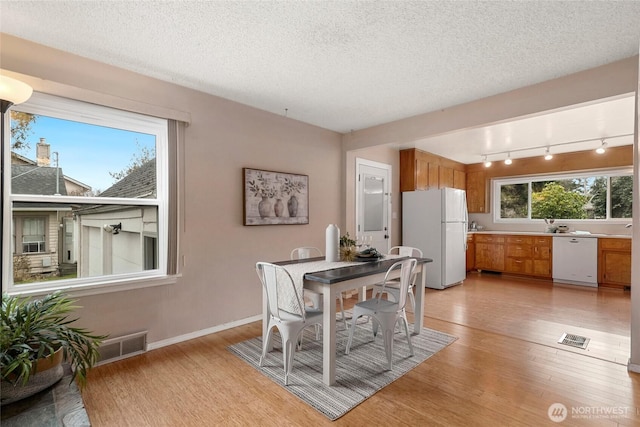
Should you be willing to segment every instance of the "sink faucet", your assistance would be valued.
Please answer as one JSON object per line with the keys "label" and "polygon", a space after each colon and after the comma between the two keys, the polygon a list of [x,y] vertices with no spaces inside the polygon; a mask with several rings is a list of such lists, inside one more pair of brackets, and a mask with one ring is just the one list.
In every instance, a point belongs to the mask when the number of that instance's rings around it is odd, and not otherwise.
{"label": "sink faucet", "polygon": [[633,224],[631,223],[627,224],[626,223],[625,228],[631,228]]}

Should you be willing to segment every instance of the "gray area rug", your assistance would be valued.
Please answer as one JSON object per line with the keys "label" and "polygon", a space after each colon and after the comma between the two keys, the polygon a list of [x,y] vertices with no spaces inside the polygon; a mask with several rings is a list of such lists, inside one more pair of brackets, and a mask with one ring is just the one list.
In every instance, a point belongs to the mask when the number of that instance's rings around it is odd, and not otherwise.
{"label": "gray area rug", "polygon": [[332,420],[337,419],[374,394],[456,340],[456,337],[434,330],[423,328],[420,335],[412,335],[412,342],[415,356],[411,357],[405,335],[397,328],[394,337],[393,371],[387,371],[383,340],[381,334],[374,340],[370,322],[364,323],[360,322],[356,327],[350,354],[345,356],[345,351],[348,334],[340,325],[337,335],[336,385],[330,387],[322,384],[322,340],[316,342],[313,327],[305,330],[302,350],[295,353],[293,369],[289,379],[289,386],[284,386],[284,373],[280,337],[278,333],[273,334],[274,349],[267,357],[263,367],[258,366],[260,356],[262,349],[262,338],[258,337],[227,347],[231,352]]}

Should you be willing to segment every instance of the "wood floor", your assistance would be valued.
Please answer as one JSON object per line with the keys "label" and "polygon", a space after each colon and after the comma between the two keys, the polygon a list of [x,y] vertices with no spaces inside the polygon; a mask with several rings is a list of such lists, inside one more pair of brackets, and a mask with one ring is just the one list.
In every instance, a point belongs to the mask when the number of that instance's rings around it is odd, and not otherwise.
{"label": "wood floor", "polygon": [[[630,313],[630,294],[616,290],[586,290],[553,286],[548,282],[472,273],[463,285],[442,291],[426,290],[425,326],[459,337],[457,341],[370,398],[334,423],[225,350],[228,345],[260,335],[262,325],[258,322],[149,352],[143,355],[101,366],[92,371],[83,398],[92,426],[299,426],[383,426],[531,426],[554,425],[581,426],[640,426],[640,375],[627,372]],[[559,337],[558,331],[585,334],[592,339],[587,350],[575,350],[555,343]],[[548,409],[553,403],[561,403],[569,410],[565,421],[558,424],[549,420]]]}

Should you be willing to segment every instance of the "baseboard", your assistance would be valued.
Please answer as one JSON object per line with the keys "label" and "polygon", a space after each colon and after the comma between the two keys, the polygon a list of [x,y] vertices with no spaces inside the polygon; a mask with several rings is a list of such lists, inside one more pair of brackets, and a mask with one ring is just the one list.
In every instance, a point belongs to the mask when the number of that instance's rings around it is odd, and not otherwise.
{"label": "baseboard", "polygon": [[262,315],[260,314],[255,316],[220,325],[202,330],[197,331],[163,340],[150,343],[147,343],[147,351],[164,347],[197,338],[214,333],[251,323],[262,319]]}
{"label": "baseboard", "polygon": [[640,373],[640,365],[636,364],[632,364],[630,360],[629,361],[627,367],[630,372]]}

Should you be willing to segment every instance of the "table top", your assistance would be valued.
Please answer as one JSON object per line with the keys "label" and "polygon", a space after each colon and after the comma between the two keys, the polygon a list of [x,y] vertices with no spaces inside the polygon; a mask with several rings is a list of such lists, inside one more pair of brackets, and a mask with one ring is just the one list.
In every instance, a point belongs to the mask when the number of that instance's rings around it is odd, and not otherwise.
{"label": "table top", "polygon": [[[374,274],[383,273],[387,271],[392,264],[404,258],[383,259],[376,261],[368,261],[353,265],[322,271],[306,273],[304,279],[327,284],[331,284],[343,281],[350,280]],[[299,263],[325,260],[323,256],[314,258],[277,262],[275,264],[280,265],[295,264]],[[419,264],[431,262],[434,261],[429,258],[415,258]]]}

